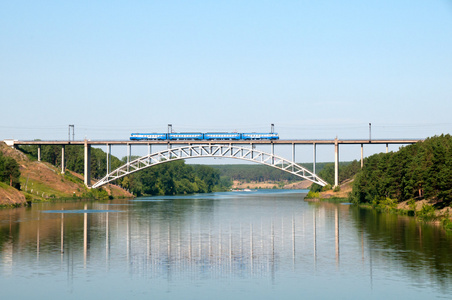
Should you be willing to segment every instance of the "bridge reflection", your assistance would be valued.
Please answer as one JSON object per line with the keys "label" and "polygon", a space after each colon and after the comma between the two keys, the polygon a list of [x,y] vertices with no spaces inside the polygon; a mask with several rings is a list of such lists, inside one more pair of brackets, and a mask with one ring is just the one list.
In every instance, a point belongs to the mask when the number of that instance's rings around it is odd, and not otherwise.
{"label": "bridge reflection", "polygon": [[[120,265],[126,268],[129,273],[162,278],[216,276],[252,276],[274,278],[279,270],[311,269],[314,273],[319,265],[336,263],[339,267],[340,257],[340,219],[342,214],[348,215],[348,207],[334,204],[330,205],[303,204],[294,209],[275,208],[275,215],[250,215],[243,217],[249,212],[237,212],[237,216],[228,220],[215,205],[203,203],[190,206],[193,211],[181,213],[172,212],[168,218],[167,204],[152,203],[153,214],[142,213],[143,207],[139,204],[132,205],[125,201],[117,205],[95,204],[54,204],[52,213],[47,213],[46,205],[42,205],[40,212],[36,210],[30,211],[22,210],[9,220],[9,229],[2,223],[2,232],[9,231],[10,236],[3,235],[2,240],[10,240],[1,245],[1,256],[3,269],[9,262],[11,266],[35,252],[36,264],[46,264],[55,260],[56,256],[60,257],[62,267],[68,269],[68,276],[72,276],[74,269],[85,268],[116,268]],[[215,217],[207,217],[210,212]],[[92,211],[103,211],[98,214]]]}
{"label": "bridge reflection", "polygon": [[[65,220],[74,217],[64,213],[58,214],[60,226],[59,247],[62,262],[70,259],[72,265],[81,262],[77,258],[83,252],[83,266],[86,268],[104,261],[107,268],[113,263],[123,260],[131,273],[143,274],[167,277],[192,274],[207,274],[221,276],[228,274],[254,276],[270,276],[274,278],[276,270],[283,268],[310,267],[315,271],[320,256],[321,264],[330,262],[330,258],[335,257],[336,266],[339,266],[340,256],[339,216],[341,207],[346,212],[347,207],[335,206],[334,211],[322,206],[313,208],[311,219],[306,215],[292,214],[269,219],[251,220],[247,222],[232,222],[218,224],[212,221],[206,222],[189,222],[183,219],[176,220],[159,218],[137,219],[133,211],[111,212],[100,214],[83,213],[83,235],[74,239],[75,235],[74,228],[65,224]],[[36,232],[36,257],[40,260],[41,244],[40,225]],[[103,204],[90,209],[104,209]],[[334,231],[334,237],[330,236]]]}

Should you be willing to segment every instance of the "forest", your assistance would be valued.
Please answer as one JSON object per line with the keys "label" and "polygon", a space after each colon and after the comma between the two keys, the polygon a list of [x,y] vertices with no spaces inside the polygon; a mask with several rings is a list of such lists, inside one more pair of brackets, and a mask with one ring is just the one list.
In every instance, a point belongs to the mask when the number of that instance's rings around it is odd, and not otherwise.
{"label": "forest", "polygon": [[351,196],[354,203],[370,203],[374,200],[389,198],[394,199],[398,202],[413,199],[432,199],[442,203],[442,206],[450,206],[452,199],[452,138],[449,134],[428,138],[424,141],[401,148],[398,152],[382,153],[373,155],[367,158],[364,163],[364,168],[356,175]]}
{"label": "forest", "polygon": [[231,182],[225,178],[220,178],[220,172],[208,166],[200,165],[193,166],[185,164],[182,160],[161,164],[155,166],[127,176],[122,179],[121,185],[138,196],[145,195],[175,195],[182,194],[205,193],[228,190],[231,186]]}

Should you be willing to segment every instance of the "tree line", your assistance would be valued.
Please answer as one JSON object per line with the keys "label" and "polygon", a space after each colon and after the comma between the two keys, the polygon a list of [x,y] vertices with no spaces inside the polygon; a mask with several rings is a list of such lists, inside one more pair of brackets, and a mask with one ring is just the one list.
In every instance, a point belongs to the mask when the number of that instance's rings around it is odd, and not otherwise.
{"label": "tree line", "polygon": [[429,138],[424,141],[401,148],[398,152],[382,153],[373,155],[367,158],[364,163],[364,168],[356,175],[351,196],[353,201],[357,203],[370,203],[373,201],[387,198],[394,199],[399,202],[412,199],[434,199],[443,203],[443,206],[450,205],[452,200],[452,137],[448,134]]}
{"label": "tree line", "polygon": [[195,166],[187,165],[183,160],[180,160],[157,165],[132,174],[122,179],[121,185],[137,195],[173,195],[182,194],[205,193],[226,190],[230,188],[229,182],[221,177],[219,171],[208,166],[200,165]]}
{"label": "tree line", "polygon": [[[220,171],[221,175],[234,180],[249,182],[263,182],[272,181],[279,182],[286,181],[290,182],[299,181],[300,177],[280,170],[269,166],[254,164],[256,165],[242,164],[235,164],[233,165],[212,165],[212,167]],[[316,171],[318,172],[324,168],[328,163],[316,163]],[[309,170],[312,170],[314,164],[310,163],[304,163],[299,165],[301,165]]]}

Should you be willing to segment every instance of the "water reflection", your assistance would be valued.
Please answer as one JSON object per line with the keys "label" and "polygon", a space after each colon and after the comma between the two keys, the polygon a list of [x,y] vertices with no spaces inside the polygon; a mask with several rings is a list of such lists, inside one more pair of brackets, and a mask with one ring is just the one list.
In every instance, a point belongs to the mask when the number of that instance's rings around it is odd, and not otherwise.
{"label": "water reflection", "polygon": [[[125,210],[109,210],[107,204],[82,204],[84,209],[78,209],[79,203],[39,205],[31,209],[23,209],[9,215],[8,234],[2,234],[2,257],[12,259],[23,254],[22,250],[14,254],[13,248],[29,248],[34,243],[38,262],[44,248],[46,255],[54,253],[58,245],[58,252],[64,259],[65,255],[75,251],[81,246],[83,255],[83,266],[87,267],[92,256],[106,255],[104,261],[109,262],[111,252],[116,256],[124,254],[133,272],[141,272],[146,269],[154,273],[161,273],[164,269],[168,275],[186,270],[202,273],[207,269],[219,274],[227,272],[236,274],[245,273],[254,274],[271,273],[282,267],[296,268],[297,258],[304,262],[305,256],[299,255],[311,252],[317,262],[317,227],[325,224],[318,224],[317,217],[323,223],[327,222],[325,208],[317,207],[313,210],[313,223],[305,219],[304,202],[283,208],[270,199],[265,199],[265,209],[253,203],[241,211],[227,203],[218,203],[214,201],[183,200],[185,203],[177,203],[178,199],[159,202],[145,202],[130,206],[124,206]],[[335,209],[335,236],[336,262],[339,262],[339,234],[338,207]],[[101,238],[105,252],[101,255],[99,248]],[[313,237],[308,234],[307,227],[312,227]],[[308,240],[314,245],[309,249]],[[2,232],[7,228],[3,223]],[[45,206],[55,206],[50,210]],[[30,236],[35,236],[35,243]]]}
{"label": "water reflection", "polygon": [[409,276],[413,283],[420,285],[424,285],[432,280],[432,284],[436,285],[444,291],[448,290],[452,281],[452,254],[450,250],[452,247],[452,242],[451,235],[446,233],[440,226],[434,226],[420,222],[416,222],[413,218],[388,214],[380,214],[370,210],[364,210],[354,209],[350,212],[356,221],[355,226],[361,230],[369,252],[369,262],[372,270],[372,264],[384,262],[386,264],[396,264],[399,270],[404,270],[405,276]]}
{"label": "water reflection", "polygon": [[[195,198],[185,197],[165,198],[143,198],[138,201],[119,201],[92,203],[75,202],[38,204],[32,207],[0,211],[0,274],[13,277],[17,269],[25,273],[17,275],[32,278],[38,274],[61,270],[60,276],[66,276],[69,288],[73,289],[73,283],[79,276],[118,276],[118,286],[126,273],[132,278],[182,284],[187,281],[197,284],[208,280],[211,287],[225,280],[269,280],[276,289],[292,279],[306,283],[305,290],[319,281],[328,280],[334,275],[337,281],[352,281],[366,291],[374,290],[374,281],[408,278],[405,284],[420,287],[427,281],[446,293],[452,280],[450,275],[452,258],[450,253],[451,239],[438,229],[420,224],[411,219],[388,215],[383,215],[346,205],[303,202],[301,193],[286,193],[282,194],[267,192],[245,197],[223,194],[218,197],[212,196]],[[376,290],[383,288],[378,284]],[[284,289],[297,288],[293,286]]]}

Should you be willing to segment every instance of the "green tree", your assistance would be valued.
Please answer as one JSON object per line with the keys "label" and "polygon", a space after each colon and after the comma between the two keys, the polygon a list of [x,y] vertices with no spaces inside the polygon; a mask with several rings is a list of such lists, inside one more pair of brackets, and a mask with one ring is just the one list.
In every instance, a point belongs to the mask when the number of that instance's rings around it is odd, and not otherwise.
{"label": "green tree", "polygon": [[19,165],[18,165],[17,161],[12,158],[7,156],[3,156],[3,155],[0,151],[0,181],[8,184],[13,187],[17,189],[20,189],[20,180],[19,182],[20,174]]}

